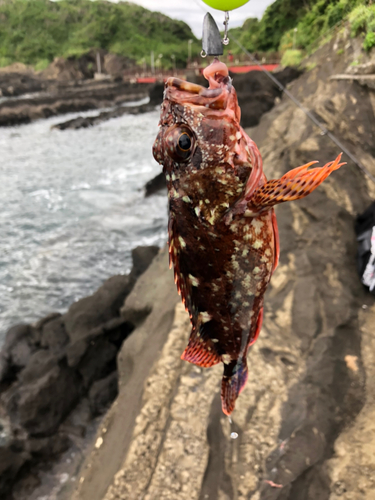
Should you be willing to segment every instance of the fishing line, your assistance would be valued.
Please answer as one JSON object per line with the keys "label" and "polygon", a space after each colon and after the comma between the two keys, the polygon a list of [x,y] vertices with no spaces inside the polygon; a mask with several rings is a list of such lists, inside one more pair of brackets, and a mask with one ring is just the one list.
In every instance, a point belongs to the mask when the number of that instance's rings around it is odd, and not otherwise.
{"label": "fishing line", "polygon": [[338,148],[342,150],[359,169],[370,179],[375,183],[375,178],[359,160],[339,141],[339,139],[320,123],[314,115],[302,105],[302,103],[289,92],[276,77],[263,67],[261,63],[235,38],[232,35],[231,38],[246,55],[250,58],[253,63],[257,65],[278,88],[299,108],[303,111],[308,118],[321,130],[322,135],[326,135]]}
{"label": "fishing line", "polygon": [[[342,144],[340,140],[321,123],[310,111],[305,108],[299,100],[290,93],[278,79],[267,70],[263,66],[232,34],[231,38],[244,53],[249,57],[251,61],[259,67],[266,75],[279,89],[283,93],[300,109],[301,109],[308,118],[321,130],[321,134],[327,136],[370,180],[375,183],[375,178],[361,162]],[[342,20],[331,28],[328,33],[323,34],[326,35],[337,27],[337,25],[342,24],[343,20]],[[202,11],[207,12],[205,10],[198,0],[193,1],[199,6]],[[316,44],[315,40],[312,45]],[[319,38],[323,38],[322,34]]]}

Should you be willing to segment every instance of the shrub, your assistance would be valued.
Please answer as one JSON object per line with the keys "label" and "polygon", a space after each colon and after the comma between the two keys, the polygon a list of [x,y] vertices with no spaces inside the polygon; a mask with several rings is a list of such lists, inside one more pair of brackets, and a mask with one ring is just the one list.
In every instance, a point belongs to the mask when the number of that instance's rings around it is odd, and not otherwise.
{"label": "shrub", "polygon": [[285,51],[282,58],[281,63],[282,66],[292,66],[294,67],[299,66],[303,58],[303,51],[294,49],[290,49]]}

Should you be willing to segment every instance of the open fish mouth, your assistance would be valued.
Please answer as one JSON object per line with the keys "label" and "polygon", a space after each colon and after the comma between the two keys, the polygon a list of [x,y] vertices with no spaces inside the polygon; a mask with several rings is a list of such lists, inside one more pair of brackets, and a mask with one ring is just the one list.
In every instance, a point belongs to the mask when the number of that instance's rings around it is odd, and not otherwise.
{"label": "open fish mouth", "polygon": [[221,88],[214,88],[216,89],[207,88],[201,85],[189,82],[176,78],[172,78],[167,79],[166,86],[168,88],[173,88],[183,92],[187,92],[193,96],[200,96],[208,98],[214,98],[220,96],[224,90]]}
{"label": "open fish mouth", "polygon": [[[209,66],[204,69],[203,76],[208,80],[209,86],[208,88],[204,86],[173,77],[169,78],[166,82],[165,89],[165,98],[173,103],[185,105],[193,107],[204,108],[209,112],[209,116],[219,118],[223,118],[227,117],[231,120],[236,119],[239,124],[240,118],[240,112],[235,91],[226,65],[216,58]],[[201,108],[200,112],[208,116]]]}

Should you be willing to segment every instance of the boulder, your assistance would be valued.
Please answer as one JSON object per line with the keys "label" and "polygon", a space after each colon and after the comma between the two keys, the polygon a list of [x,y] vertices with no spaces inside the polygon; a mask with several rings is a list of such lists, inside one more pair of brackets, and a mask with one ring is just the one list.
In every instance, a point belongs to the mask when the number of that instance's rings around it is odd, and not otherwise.
{"label": "boulder", "polygon": [[23,428],[32,436],[47,436],[53,434],[57,429],[59,425],[77,403],[80,393],[81,386],[79,378],[74,370],[66,366],[55,365],[44,371],[43,364],[40,368],[41,377],[33,380],[20,381],[14,384],[7,392],[2,395],[2,400],[8,413],[12,420],[13,425],[17,425]]}

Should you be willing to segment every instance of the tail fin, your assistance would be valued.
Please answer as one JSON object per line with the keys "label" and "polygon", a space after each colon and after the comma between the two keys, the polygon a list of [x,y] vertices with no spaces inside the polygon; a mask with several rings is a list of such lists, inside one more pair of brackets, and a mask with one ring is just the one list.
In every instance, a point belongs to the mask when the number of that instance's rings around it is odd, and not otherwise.
{"label": "tail fin", "polygon": [[271,180],[254,192],[250,202],[254,206],[258,209],[267,208],[286,201],[290,201],[300,199],[306,196],[316,189],[333,171],[341,167],[344,163],[340,163],[342,152],[334,162],[327,163],[324,167],[309,169],[309,167],[318,162],[312,162],[287,172],[282,178],[275,180]]}
{"label": "tail fin", "polygon": [[222,409],[223,413],[229,416],[233,412],[237,398],[242,391],[247,381],[248,377],[248,370],[246,358],[242,358],[244,359],[239,360],[236,366],[236,372],[229,377],[225,376],[225,369],[224,374],[222,381],[221,391]]}

